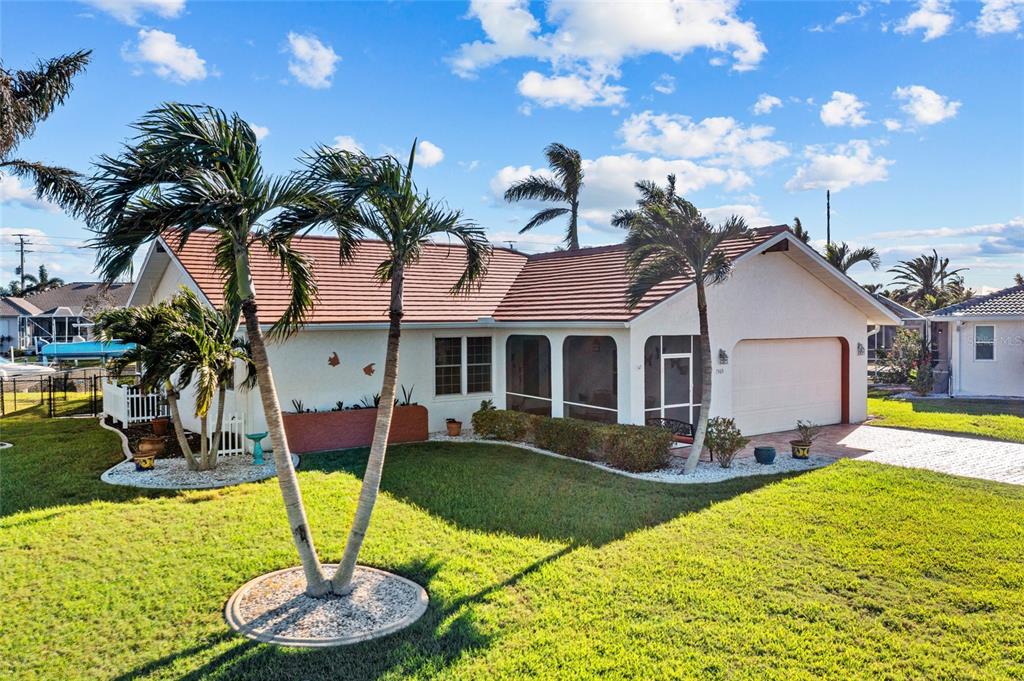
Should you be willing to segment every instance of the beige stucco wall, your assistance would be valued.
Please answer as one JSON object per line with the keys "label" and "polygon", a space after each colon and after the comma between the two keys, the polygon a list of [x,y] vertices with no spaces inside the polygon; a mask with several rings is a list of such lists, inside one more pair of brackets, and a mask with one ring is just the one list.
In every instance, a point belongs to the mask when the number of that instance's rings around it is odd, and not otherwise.
{"label": "beige stucco wall", "polygon": [[[728,281],[709,288],[708,301],[713,367],[713,380],[711,416],[729,416],[733,404],[731,364],[718,364],[718,351],[723,348],[732,359],[737,343],[745,339],[808,338],[841,337],[848,340],[850,351],[849,382],[849,416],[852,423],[866,420],[867,373],[866,352],[858,355],[858,342],[866,348],[866,316],[841,296],[825,286],[783,252],[755,254],[739,261]],[[645,341],[652,335],[695,335],[699,333],[695,290],[687,289],[638,317],[631,325],[631,373],[638,377],[632,387],[632,422],[642,423],[643,395],[642,371]]]}
{"label": "beige stucco wall", "polygon": [[[1002,320],[955,321],[950,324],[951,354],[953,381],[951,392],[955,395],[972,396],[1024,396],[1024,321]],[[978,324],[995,326],[995,356],[993,360],[976,360],[974,350],[975,328]]]}

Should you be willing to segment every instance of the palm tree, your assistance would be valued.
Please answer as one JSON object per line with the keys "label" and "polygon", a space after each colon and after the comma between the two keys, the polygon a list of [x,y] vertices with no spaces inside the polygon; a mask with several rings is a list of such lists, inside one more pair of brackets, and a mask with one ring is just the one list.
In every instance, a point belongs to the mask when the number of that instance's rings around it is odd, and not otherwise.
{"label": "palm tree", "polygon": [[352,577],[378,494],[393,410],[398,373],[405,271],[421,257],[425,246],[438,236],[452,238],[461,243],[465,251],[465,268],[452,290],[453,294],[467,291],[479,282],[486,272],[490,249],[482,229],[463,218],[461,213],[433,200],[427,193],[420,194],[412,179],[416,146],[414,141],[407,165],[390,156],[373,160],[364,155],[321,148],[308,160],[311,182],[317,186],[326,206],[334,204],[335,196],[344,195],[359,197],[354,207],[347,201],[340,201],[335,212],[309,217],[305,224],[328,220],[350,223],[356,231],[379,239],[387,249],[387,256],[377,266],[375,275],[379,282],[390,286],[389,326],[383,382],[370,452],[354,517],[341,561],[331,583],[332,593],[344,595],[352,591]]}
{"label": "palm tree", "polygon": [[810,237],[810,233],[802,228],[802,223],[799,217],[793,217],[793,234],[804,243],[809,243]]}
{"label": "palm tree", "polygon": [[630,279],[626,303],[633,309],[653,287],[676,277],[691,277],[695,283],[699,323],[703,382],[701,413],[694,434],[694,441],[684,466],[684,474],[692,473],[696,467],[704,444],[711,402],[712,386],[712,364],[706,287],[724,281],[731,271],[731,263],[721,248],[723,242],[748,236],[749,230],[742,218],[734,216],[721,225],[713,226],[691,203],[669,191],[651,193],[649,185],[637,183],[641,196],[636,209],[617,211],[612,224],[629,229],[625,243],[628,251],[626,269]]}
{"label": "palm tree", "polygon": [[933,249],[932,255],[924,254],[910,260],[901,261],[888,271],[897,275],[892,284],[901,285],[897,299],[901,302],[923,310],[928,311],[942,307],[947,296],[962,298],[969,290],[964,288],[961,273],[968,268],[949,269],[949,258],[942,258],[937,255],[937,251]]}
{"label": "palm tree", "polygon": [[1024,276],[1020,273],[1015,273],[1013,278],[1014,282],[1014,286],[1024,286]]}
{"label": "palm tree", "polygon": [[867,292],[873,294],[879,294],[888,297],[887,291],[883,291],[884,284],[878,283],[872,284],[861,284],[861,287]]}
{"label": "palm tree", "polygon": [[[215,265],[224,278],[225,303],[242,311],[277,471],[277,476],[294,542],[304,569],[308,595],[321,596],[329,591],[313,541],[284,430],[282,417],[260,321],[250,259],[253,248],[263,251],[279,264],[291,284],[290,299],[285,312],[270,328],[270,337],[285,338],[299,328],[310,308],[317,289],[307,261],[292,245],[293,228],[272,218],[284,209],[308,210],[317,200],[299,177],[274,178],[264,175],[259,145],[250,126],[238,116],[209,107],[171,103],[149,112],[134,127],[138,134],[117,157],[101,156],[93,182],[97,202],[89,217],[100,271],[109,282],[128,270],[137,249],[161,236],[179,246],[200,229],[211,228],[216,234]],[[346,231],[337,224],[342,252],[351,245]]]}
{"label": "palm tree", "polygon": [[876,271],[880,265],[880,259],[876,249],[869,247],[864,247],[853,249],[845,242],[833,242],[826,245],[824,256],[827,261],[834,267],[845,274],[853,266],[861,262],[867,262]]}
{"label": "palm tree", "polygon": [[525,200],[537,200],[564,204],[564,206],[543,209],[534,215],[520,231],[520,235],[567,213],[569,217],[565,240],[568,250],[577,250],[579,246],[578,230],[579,192],[583,186],[584,174],[580,152],[559,143],[551,143],[543,150],[548,160],[548,165],[554,176],[532,175],[514,183],[504,192],[504,197],[507,202],[515,202]]}
{"label": "palm tree", "polygon": [[39,62],[35,68],[27,70],[9,70],[0,62],[0,168],[16,176],[30,178],[34,185],[37,198],[55,203],[71,215],[82,216],[89,206],[89,194],[78,173],[66,168],[15,158],[14,153],[22,141],[32,136],[38,124],[46,120],[55,109],[64,102],[72,90],[74,77],[83,70],[89,62],[91,51],[85,50]]}
{"label": "palm tree", "polygon": [[[50,277],[46,266],[41,264],[38,269],[38,274],[35,276],[25,273],[24,279],[31,284],[23,289],[22,295],[26,295],[40,292],[64,285],[64,280],[57,277]],[[20,275],[20,267],[15,269]]]}
{"label": "palm tree", "polygon": [[[233,376],[235,362],[241,362],[247,369],[247,377],[242,387],[249,388],[255,384],[255,372],[245,342],[234,338],[238,325],[238,310],[217,311],[206,307],[191,290],[184,287],[170,301],[148,306],[109,309],[99,314],[95,328],[101,340],[108,342],[116,339],[136,345],[111,364],[111,374],[119,377],[128,365],[138,362],[143,368],[141,384],[150,390],[160,386],[165,388],[177,438],[190,470],[209,470],[215,468],[223,429],[223,412],[227,385]],[[197,460],[185,436],[177,401],[182,392],[195,380],[195,414],[201,426],[200,454]],[[208,427],[208,415],[215,393],[218,398],[217,417],[211,439]]]}

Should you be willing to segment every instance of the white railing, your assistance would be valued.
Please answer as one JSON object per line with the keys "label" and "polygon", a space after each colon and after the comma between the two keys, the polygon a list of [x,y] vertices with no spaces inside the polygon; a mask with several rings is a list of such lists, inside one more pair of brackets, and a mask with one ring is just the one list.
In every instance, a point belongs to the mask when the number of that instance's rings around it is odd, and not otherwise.
{"label": "white railing", "polygon": [[[234,455],[242,455],[246,454],[245,445],[244,420],[236,414],[225,414],[221,432],[221,446],[218,451],[218,457]],[[211,434],[211,448],[213,444]]]}
{"label": "white railing", "polygon": [[108,379],[103,386],[103,412],[114,420],[124,425],[148,421],[155,418],[169,415],[166,400],[162,393],[145,391],[138,385],[120,385]]}

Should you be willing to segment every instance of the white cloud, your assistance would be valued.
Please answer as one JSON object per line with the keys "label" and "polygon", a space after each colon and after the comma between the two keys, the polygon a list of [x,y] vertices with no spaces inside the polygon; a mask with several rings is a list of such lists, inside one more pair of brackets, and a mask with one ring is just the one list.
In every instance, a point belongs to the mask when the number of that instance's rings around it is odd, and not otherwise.
{"label": "white cloud", "polygon": [[783,103],[781,99],[775,96],[764,93],[762,93],[758,98],[753,107],[753,113],[756,115],[764,115],[770,113],[773,109],[782,107]]}
{"label": "white cloud", "polygon": [[857,7],[856,12],[847,12],[840,15],[834,20],[834,24],[841,25],[851,22],[864,17],[872,7],[869,2],[860,2]]}
{"label": "white cloud", "polygon": [[900,107],[908,115],[912,122],[921,125],[931,125],[955,117],[961,105],[960,101],[951,101],[947,98],[926,87],[919,85],[913,85],[904,87],[897,87],[893,94],[894,98],[905,103]]}
{"label": "white cloud", "polygon": [[479,160],[475,160],[467,161],[458,161],[458,165],[468,172],[473,172],[478,168],[480,164]]}
{"label": "white cloud", "polygon": [[16,205],[31,209],[40,209],[55,213],[61,210],[55,204],[37,198],[34,188],[22,184],[20,178],[0,172],[0,204]]}
{"label": "white cloud", "polygon": [[546,5],[545,21],[552,29],[545,32],[526,0],[472,0],[467,18],[479,20],[485,39],[463,44],[449,61],[455,74],[470,79],[481,70],[510,58],[532,58],[551,64],[551,76],[532,76],[526,85],[553,88],[549,81],[559,78],[573,78],[572,82],[559,82],[560,88],[578,88],[585,83],[590,91],[603,94],[562,96],[569,106],[584,106],[580,100],[606,104],[609,97],[621,97],[623,90],[608,82],[620,78],[619,67],[624,60],[652,53],[665,54],[677,60],[699,48],[730,54],[736,71],[751,70],[758,65],[766,51],[753,22],[741,20],[736,13],[738,0],[709,0],[705,2],[688,2],[684,0],[659,0],[642,3],[590,3],[571,0],[554,0]]}
{"label": "white cloud", "polygon": [[948,227],[917,229],[909,229],[878,232],[868,235],[867,239],[880,240],[902,240],[918,238],[931,239],[952,238],[978,236],[999,237],[1007,233],[1024,228],[1024,216],[1019,216],[1005,222],[974,225],[966,227]]}
{"label": "white cloud", "polygon": [[81,0],[85,3],[109,14],[119,21],[132,26],[137,25],[141,16],[146,13],[153,13],[165,19],[177,18],[185,9],[185,0]]}
{"label": "white cloud", "polygon": [[982,0],[982,9],[975,25],[976,32],[980,35],[990,35],[1000,33],[1014,33],[1019,29],[1024,15],[1024,0]]}
{"label": "white cloud", "polygon": [[416,165],[428,168],[439,164],[444,158],[444,152],[439,146],[427,140],[422,140],[417,143]]}
{"label": "white cloud", "polygon": [[250,127],[253,131],[256,137],[257,141],[260,141],[267,137],[270,133],[269,127],[252,124],[250,124]]}
{"label": "white cloud", "polygon": [[894,30],[898,33],[909,34],[917,30],[924,30],[924,42],[938,38],[948,33],[952,26],[954,18],[947,0],[920,0],[917,9],[897,24]]}
{"label": "white cloud", "polygon": [[790,191],[821,189],[830,189],[834,192],[838,192],[846,188],[886,180],[888,176],[888,168],[893,162],[880,156],[875,156],[869,142],[862,140],[853,140],[845,144],[836,145],[830,149],[820,146],[809,146],[805,148],[804,157],[806,161],[786,183],[785,188]]}
{"label": "white cloud", "polygon": [[885,126],[886,130],[892,132],[900,130],[902,127],[902,123],[895,119],[886,119],[882,121],[884,126]]}
{"label": "white cloud", "polygon": [[153,71],[161,78],[182,84],[195,80],[204,80],[208,74],[205,60],[200,57],[194,48],[181,45],[174,34],[154,29],[140,29],[138,33],[138,42],[134,50],[122,49],[122,56],[126,61],[152,64]]}
{"label": "white cloud", "polygon": [[760,205],[746,204],[729,204],[712,207],[699,207],[702,214],[711,222],[717,224],[723,222],[733,216],[737,216],[743,218],[749,227],[761,227],[778,224],[775,220],[768,216]]}
{"label": "white cloud", "polygon": [[536,71],[528,71],[517,84],[519,93],[546,108],[556,106],[566,106],[575,110],[590,106],[618,106],[623,104],[625,88],[609,84],[606,76],[592,75],[586,78],[576,74],[548,77]]}
{"label": "white cloud", "polygon": [[676,89],[676,81],[674,77],[668,74],[661,74],[657,80],[652,83],[652,87],[655,91],[666,95],[674,93]]}
{"label": "white cloud", "polygon": [[710,117],[695,123],[688,116],[675,114],[654,114],[651,110],[629,116],[618,130],[627,149],[687,159],[705,159],[713,165],[764,167],[790,154],[784,144],[768,139],[775,132],[773,127],[759,125],[744,127],[731,117]]}
{"label": "white cloud", "polygon": [[839,91],[833,91],[830,101],[822,106],[820,112],[820,119],[828,127],[843,126],[860,127],[866,125],[870,122],[865,115],[865,104],[855,94]]}
{"label": "white cloud", "polygon": [[[581,205],[587,208],[580,214],[594,229],[609,229],[610,215],[617,209],[633,206],[638,196],[634,186],[637,180],[648,180],[663,184],[670,173],[677,176],[677,191],[681,194],[689,194],[711,186],[718,186],[730,191],[742,189],[752,183],[751,178],[741,171],[700,165],[685,159],[640,158],[632,154],[602,156],[593,160],[585,159],[583,163],[586,180],[581,196]],[[548,168],[536,169],[528,165],[502,167],[490,180],[491,193],[502,202],[503,193],[512,183],[533,174],[552,177]]]}
{"label": "white cloud", "polygon": [[289,61],[288,67],[289,71],[301,84],[314,89],[324,89],[331,87],[331,78],[335,72],[337,63],[340,59],[331,46],[323,44],[319,39],[309,33],[305,35],[289,32],[288,36],[289,50],[292,57]]}
{"label": "white cloud", "polygon": [[334,138],[333,148],[344,151],[357,152],[363,152],[363,147],[354,137],[346,135],[341,135]]}

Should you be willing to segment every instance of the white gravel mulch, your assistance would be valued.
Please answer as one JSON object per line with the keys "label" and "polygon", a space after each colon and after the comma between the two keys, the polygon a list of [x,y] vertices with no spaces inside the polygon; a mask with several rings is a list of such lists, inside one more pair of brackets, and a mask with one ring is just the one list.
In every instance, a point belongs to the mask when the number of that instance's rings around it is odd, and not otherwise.
{"label": "white gravel mulch", "polygon": [[[384,636],[411,625],[426,611],[428,600],[426,592],[421,586],[403,577],[365,566],[357,566],[353,579],[356,588],[347,596],[332,596],[312,598],[304,594],[305,580],[301,567],[288,568],[263,575],[247,583],[232,595],[225,609],[225,616],[231,628],[248,637],[259,641],[305,647],[321,647],[351,644]],[[323,565],[327,577],[332,576],[338,565]]]}
{"label": "white gravel mulch", "polygon": [[[130,460],[122,461],[109,469],[101,475],[101,480],[109,484],[146,488],[165,489],[210,489],[263,480],[276,475],[276,467],[272,458],[268,457],[263,465],[253,465],[251,455],[220,456],[216,469],[208,471],[189,471],[184,458],[155,459],[154,469],[146,471],[137,471],[134,462]],[[298,464],[298,457],[292,454],[293,464]]]}
{"label": "white gravel mulch", "polygon": [[790,453],[779,451],[773,463],[766,465],[758,464],[753,457],[735,458],[729,468],[722,468],[718,462],[700,461],[695,471],[689,475],[682,474],[686,455],[671,458],[668,467],[657,471],[639,473],[620,470],[598,462],[584,461],[555,453],[524,442],[509,442],[479,438],[470,432],[463,431],[463,435],[452,437],[443,432],[431,433],[430,439],[436,441],[470,442],[514,446],[544,455],[589,465],[616,474],[637,479],[674,484],[703,484],[720,482],[739,477],[759,475],[770,475],[811,470],[833,463],[837,459],[827,456],[813,455],[804,460],[791,458]]}

